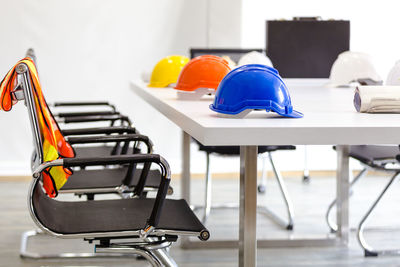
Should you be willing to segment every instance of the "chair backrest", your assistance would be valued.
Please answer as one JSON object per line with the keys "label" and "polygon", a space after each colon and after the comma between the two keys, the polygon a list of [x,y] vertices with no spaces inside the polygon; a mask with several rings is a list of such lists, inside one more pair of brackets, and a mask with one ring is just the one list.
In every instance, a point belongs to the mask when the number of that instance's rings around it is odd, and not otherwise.
{"label": "chair backrest", "polygon": [[237,63],[243,55],[253,51],[256,51],[262,53],[264,49],[243,49],[237,48],[239,49],[229,48],[191,48],[190,51],[190,57],[192,58],[203,55],[227,56],[228,56],[234,61]]}
{"label": "chair backrest", "polygon": [[[1,91],[2,109],[7,111],[11,110],[13,104],[17,103],[16,91],[22,91],[25,101],[28,111],[35,144],[35,154],[37,157],[34,164],[37,165],[45,162],[67,157],[75,157],[75,152],[62,135],[48,107],[43,95],[35,64],[31,58],[27,57],[18,62],[7,74],[3,80],[0,87]],[[51,197],[57,196],[58,191],[65,183],[68,177],[72,174],[71,170],[59,166],[46,169],[42,174],[43,186],[47,194]]]}

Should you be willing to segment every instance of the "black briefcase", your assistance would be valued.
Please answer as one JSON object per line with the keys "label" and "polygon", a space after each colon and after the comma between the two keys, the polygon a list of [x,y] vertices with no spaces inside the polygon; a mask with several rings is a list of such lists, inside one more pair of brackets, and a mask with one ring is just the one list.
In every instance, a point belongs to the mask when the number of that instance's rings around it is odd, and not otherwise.
{"label": "black briefcase", "polygon": [[284,78],[328,78],[329,76],[331,67],[338,55],[342,52],[349,50],[350,42],[350,21],[340,20],[321,20],[318,18],[295,18],[292,20],[271,20],[266,22],[266,51],[274,66]]}

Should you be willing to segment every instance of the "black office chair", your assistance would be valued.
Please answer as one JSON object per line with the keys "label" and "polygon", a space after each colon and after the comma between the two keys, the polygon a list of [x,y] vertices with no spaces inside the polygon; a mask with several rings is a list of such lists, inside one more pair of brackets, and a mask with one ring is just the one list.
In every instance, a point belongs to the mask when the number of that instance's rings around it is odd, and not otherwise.
{"label": "black office chair", "polygon": [[[185,200],[176,200],[166,199],[171,173],[167,161],[159,155],[151,154],[119,155],[114,156],[83,158],[61,158],[51,161],[43,162],[43,142],[38,120],[39,114],[36,109],[34,97],[27,67],[24,63],[20,63],[17,68],[18,83],[17,87],[23,91],[23,95],[19,99],[24,99],[27,107],[33,135],[35,152],[36,156],[33,160],[33,179],[29,190],[28,205],[31,216],[36,225],[45,233],[61,238],[76,238],[98,243],[95,247],[96,253],[116,254],[137,254],[143,256],[154,266],[177,266],[169,255],[167,249],[180,235],[197,236],[202,240],[207,240],[210,236],[208,231],[197,218]],[[144,198],[142,188],[138,193],[138,197],[134,198],[110,200],[76,201],[70,202],[49,198],[44,192],[42,186],[42,172],[51,167],[60,166],[67,168],[82,166],[126,165],[140,164],[156,164],[160,167],[161,178],[155,198]],[[146,180],[145,170],[142,170],[142,177]],[[20,256],[35,256],[28,253]]]}
{"label": "black office chair", "polygon": [[[400,158],[400,150],[398,145],[356,145],[354,146],[350,146],[349,157],[358,160],[363,165],[363,169],[358,174],[351,182],[350,187],[351,188],[363,177],[365,176],[370,169],[387,172],[392,174],[392,176],[387,184],[368,210],[359,223],[357,231],[357,238],[364,251],[365,256],[375,256],[387,254],[396,255],[400,255],[400,250],[397,249],[393,250],[382,250],[374,248],[368,244],[364,236],[366,222],[375,208],[389,188],[398,177],[400,172],[400,168],[399,164]],[[326,220],[332,232],[337,232],[337,226],[330,218],[331,209],[336,205],[336,199],[334,199],[329,206],[326,215]]]}

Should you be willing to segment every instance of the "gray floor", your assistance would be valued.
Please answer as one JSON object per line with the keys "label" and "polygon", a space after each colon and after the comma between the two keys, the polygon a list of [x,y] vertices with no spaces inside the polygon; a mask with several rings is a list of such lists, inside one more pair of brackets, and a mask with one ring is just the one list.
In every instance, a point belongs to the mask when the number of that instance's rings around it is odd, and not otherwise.
{"label": "gray floor", "polygon": [[[146,262],[130,258],[82,260],[78,259],[60,260],[33,260],[21,259],[18,254],[21,232],[35,228],[26,209],[26,195],[28,188],[28,182],[0,182],[0,266],[114,266],[118,267],[127,266],[149,266]],[[293,177],[285,179],[295,207],[296,214],[294,231],[290,233],[281,229],[262,215],[258,215],[258,238],[288,238],[320,236],[329,233],[324,220],[324,214],[329,201],[335,196],[335,178],[329,178],[313,177],[310,184],[303,184],[300,178]],[[258,266],[400,266],[400,257],[365,258],[362,251],[355,239],[355,234],[352,230],[350,247],[304,248],[258,249]],[[393,229],[400,224],[400,208],[397,204],[400,200],[400,196],[397,192],[399,185],[395,184],[383,201],[369,225],[373,228],[383,226],[393,231],[370,231],[367,236],[372,245],[389,248],[400,247],[400,229]],[[172,255],[180,266],[237,266],[237,249],[183,250],[176,245],[171,250]],[[351,204],[351,224],[353,229],[368,206],[388,179],[381,177],[365,177],[358,185],[354,193]],[[227,238],[234,239],[238,237],[237,230],[238,213],[233,210],[225,210],[212,213],[208,226],[213,239]],[[30,244],[31,250],[52,252],[61,251],[92,251],[93,247],[80,240],[60,240],[47,237],[34,239]],[[214,202],[238,202],[238,179],[215,179],[213,190]],[[268,179],[267,193],[258,197],[259,204],[265,204],[279,213],[283,214],[282,203],[274,180]],[[194,202],[200,204],[203,196],[203,180],[194,178],[192,186]],[[173,180],[174,191],[179,193],[179,180]]]}

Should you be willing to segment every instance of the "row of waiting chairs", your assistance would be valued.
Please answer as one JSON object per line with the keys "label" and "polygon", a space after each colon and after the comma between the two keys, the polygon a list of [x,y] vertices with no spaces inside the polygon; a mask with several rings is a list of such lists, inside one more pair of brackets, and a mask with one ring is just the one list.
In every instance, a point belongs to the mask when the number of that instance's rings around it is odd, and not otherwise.
{"label": "row of waiting chairs", "polygon": [[[34,143],[34,149],[32,159],[32,180],[29,191],[28,204],[31,217],[40,230],[27,232],[23,236],[21,251],[22,257],[43,258],[55,256],[62,257],[108,255],[120,255],[133,254],[142,256],[154,266],[177,266],[167,251],[172,243],[176,242],[179,236],[195,236],[204,241],[209,239],[210,234],[206,227],[200,222],[185,200],[168,199],[166,195],[174,193],[170,185],[171,172],[168,163],[161,155],[153,154],[152,143],[149,137],[141,134],[133,127],[129,118],[120,114],[115,107],[104,102],[74,103],[55,103],[51,110],[45,99],[39,83],[33,50],[29,50],[25,59],[18,62],[10,75],[17,80],[9,94],[13,102],[24,101],[27,107]],[[74,254],[64,253],[53,255],[35,253],[28,250],[29,238],[39,233],[61,238],[75,238],[95,243],[95,254],[91,253]],[[63,141],[65,146],[72,147],[73,156],[63,156],[59,150],[57,159],[45,160],[48,141],[46,129],[50,129],[59,142]],[[55,113],[55,108],[72,106],[80,108],[95,105],[108,106],[109,110],[96,112],[91,111]],[[64,129],[59,126],[65,123],[100,122],[105,122],[111,126],[87,128]],[[72,172],[64,185],[60,189],[50,173],[61,166],[64,171]],[[56,196],[62,193],[72,193],[79,196],[87,196],[84,200],[78,198],[73,201],[65,201]],[[121,197],[115,199],[105,199],[97,196],[102,194],[116,194]],[[46,177],[52,177],[53,184],[49,183]],[[54,186],[53,191],[49,191],[48,186]],[[147,193],[156,192],[155,197]],[[144,144],[146,149],[141,149]]]}

